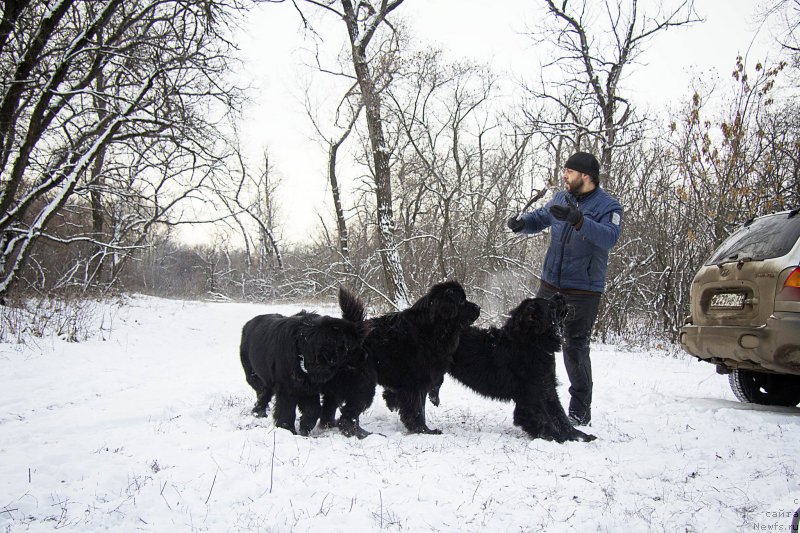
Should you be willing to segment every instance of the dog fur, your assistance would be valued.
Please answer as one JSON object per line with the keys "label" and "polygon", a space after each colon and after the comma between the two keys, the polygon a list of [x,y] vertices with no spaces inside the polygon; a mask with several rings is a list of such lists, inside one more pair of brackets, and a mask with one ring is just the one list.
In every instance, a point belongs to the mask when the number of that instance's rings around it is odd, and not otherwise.
{"label": "dog fur", "polygon": [[266,416],[267,407],[274,394],[273,418],[275,426],[295,432],[296,408],[300,409],[299,433],[307,436],[315,426],[320,415],[320,394],[322,386],[333,378],[341,368],[364,364],[365,355],[362,345],[370,328],[366,325],[364,305],[353,295],[342,287],[339,292],[339,303],[342,313],[342,319],[305,311],[287,317],[279,314],[260,315],[247,322],[243,328],[240,346],[240,357],[247,382],[256,391],[257,399],[252,411],[257,417]]}
{"label": "dog fur", "polygon": [[[563,297],[556,295],[552,299],[534,298],[525,299],[513,310],[503,326],[484,329],[471,327],[463,333],[448,373],[458,381],[483,396],[497,400],[515,402],[513,421],[532,437],[560,442],[569,441],[590,441],[596,438],[573,427],[564,411],[557,395],[554,352],[560,349],[560,330],[567,308]],[[435,386],[431,393],[438,399],[438,391]]]}
{"label": "dog fur", "polygon": [[[458,346],[461,333],[479,317],[480,307],[467,299],[463,288],[457,281],[448,281],[435,285],[408,309],[383,315],[367,321],[370,331],[363,345],[371,367],[369,371],[353,372],[342,372],[325,386],[323,408],[323,421],[328,425],[332,424],[337,406],[343,408],[337,425],[344,433],[364,436],[368,433],[359,426],[358,416],[372,401],[376,382],[383,387],[383,396],[389,409],[399,411],[400,419],[410,433],[442,433],[438,430],[429,428],[426,423],[425,406],[428,391],[441,380],[450,367],[453,354]],[[342,398],[342,391],[350,391],[350,399]],[[359,390],[365,397],[358,399]]]}

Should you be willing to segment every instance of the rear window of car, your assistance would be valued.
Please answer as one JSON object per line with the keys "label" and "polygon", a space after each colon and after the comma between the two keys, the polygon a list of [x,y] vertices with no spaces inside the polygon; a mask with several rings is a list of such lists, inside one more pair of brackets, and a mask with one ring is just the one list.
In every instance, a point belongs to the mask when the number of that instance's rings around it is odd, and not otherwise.
{"label": "rear window of car", "polygon": [[788,254],[800,236],[800,215],[796,214],[792,216],[786,213],[773,215],[769,215],[755,219],[750,223],[742,226],[732,234],[719,246],[706,263],[708,265],[718,264],[731,261],[748,260],[763,260],[779,257]]}

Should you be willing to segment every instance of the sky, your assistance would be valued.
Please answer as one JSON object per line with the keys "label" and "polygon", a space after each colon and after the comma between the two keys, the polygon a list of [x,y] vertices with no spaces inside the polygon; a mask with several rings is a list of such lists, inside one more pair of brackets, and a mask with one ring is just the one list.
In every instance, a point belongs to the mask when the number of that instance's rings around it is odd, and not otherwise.
{"label": "sky", "polygon": [[[283,180],[279,201],[283,224],[280,233],[285,240],[302,242],[319,222],[319,213],[329,219],[331,200],[325,175],[326,151],[314,138],[314,131],[304,109],[304,89],[310,77],[304,58],[308,58],[308,41],[304,40],[300,18],[289,2],[261,4],[251,13],[239,39],[244,62],[243,79],[251,86],[253,99],[246,109],[241,133],[251,158],[259,158],[265,148],[269,151],[275,175]],[[768,56],[771,36],[769,30],[755,25],[754,0],[696,0],[697,11],[706,21],[689,27],[671,29],[652,40],[626,82],[627,92],[639,106],[662,110],[686,98],[692,77],[707,79],[728,79],[738,53],[759,61]],[[485,0],[407,0],[393,14],[404,17],[421,47],[425,43],[441,47],[450,57],[488,63],[497,73],[506,73],[515,79],[536,79],[541,58],[526,33],[543,11],[534,11],[534,0],[504,0],[488,10]],[[328,45],[333,37],[341,38],[344,26],[338,22],[316,22]],[[339,94],[326,94],[325,78],[314,77],[313,88],[319,98],[338,98]]]}
{"label": "sky", "polygon": [[[800,507],[799,471],[800,409],[740,404],[715,367],[684,354],[592,344],[594,395],[592,426],[585,429],[598,440],[560,444],[530,438],[512,423],[513,405],[482,398],[447,377],[442,389],[440,407],[427,406],[428,424],[443,431],[442,435],[409,435],[377,391],[374,403],[361,417],[361,425],[374,434],[363,440],[343,437],[337,430],[314,429],[310,437],[297,436],[249,413],[256,396],[245,380],[237,350],[242,324],[258,313],[296,313],[302,306],[222,302],[189,302],[136,296],[102,302],[84,302],[77,312],[81,342],[68,342],[52,331],[62,320],[54,318],[42,334],[19,343],[8,327],[28,324],[17,308],[1,307],[0,361],[0,532],[306,532],[345,533],[370,531],[464,533],[540,531],[642,532],[647,531],[789,531],[792,516]],[[560,354],[556,354],[562,405],[569,396]],[[304,307],[339,316],[333,304]]]}

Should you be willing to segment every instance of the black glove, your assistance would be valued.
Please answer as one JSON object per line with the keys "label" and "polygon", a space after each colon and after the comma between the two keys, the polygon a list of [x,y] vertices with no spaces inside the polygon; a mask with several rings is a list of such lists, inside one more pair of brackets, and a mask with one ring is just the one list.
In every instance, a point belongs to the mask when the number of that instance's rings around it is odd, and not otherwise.
{"label": "black glove", "polygon": [[583,219],[583,215],[577,207],[571,204],[564,206],[556,204],[551,206],[549,210],[552,216],[558,220],[565,221],[574,226],[579,226]]}
{"label": "black glove", "polygon": [[525,225],[524,221],[515,216],[508,219],[507,224],[508,227],[512,232],[517,233],[521,231]]}

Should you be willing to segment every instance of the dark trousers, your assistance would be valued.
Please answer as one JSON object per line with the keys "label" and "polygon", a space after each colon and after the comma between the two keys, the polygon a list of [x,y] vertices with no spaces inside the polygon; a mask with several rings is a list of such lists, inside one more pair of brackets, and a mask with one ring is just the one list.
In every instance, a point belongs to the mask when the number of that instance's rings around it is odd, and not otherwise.
{"label": "dark trousers", "polygon": [[[593,383],[590,356],[590,338],[592,329],[596,319],[601,297],[599,293],[579,293],[561,292],[568,305],[567,317],[564,324],[562,348],[565,366],[570,382],[569,392],[571,397],[569,407],[569,413],[574,414],[581,418],[590,415]],[[559,291],[555,288],[542,284],[537,293],[536,297],[549,298]]]}

